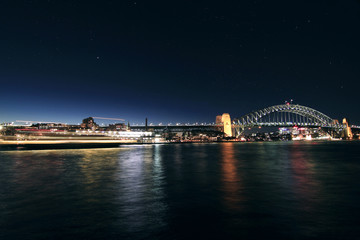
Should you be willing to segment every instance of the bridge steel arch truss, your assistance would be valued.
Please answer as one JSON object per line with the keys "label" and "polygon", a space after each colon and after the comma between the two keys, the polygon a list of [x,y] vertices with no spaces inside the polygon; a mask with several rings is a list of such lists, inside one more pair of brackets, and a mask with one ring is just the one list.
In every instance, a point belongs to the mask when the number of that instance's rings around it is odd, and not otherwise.
{"label": "bridge steel arch truss", "polygon": [[[291,126],[295,125],[302,126],[325,127],[336,128],[343,128],[343,125],[336,122],[328,116],[314,109],[305,106],[292,104],[283,104],[269,107],[247,114],[241,117],[234,121],[234,124],[243,129],[247,127],[258,126]],[[276,119],[271,120],[270,115],[275,115],[280,113],[281,119]],[[266,117],[269,117],[268,122]]]}

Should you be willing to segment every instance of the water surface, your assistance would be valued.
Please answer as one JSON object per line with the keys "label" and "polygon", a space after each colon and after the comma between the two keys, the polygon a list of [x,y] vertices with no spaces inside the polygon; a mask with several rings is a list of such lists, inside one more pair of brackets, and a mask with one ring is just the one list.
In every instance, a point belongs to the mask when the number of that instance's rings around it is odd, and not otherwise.
{"label": "water surface", "polygon": [[192,238],[215,239],[357,239],[360,235],[357,222],[360,217],[360,171],[360,142],[268,142],[260,143],[173,144],[169,145],[136,145],[110,149],[0,151],[0,239],[187,239]]}

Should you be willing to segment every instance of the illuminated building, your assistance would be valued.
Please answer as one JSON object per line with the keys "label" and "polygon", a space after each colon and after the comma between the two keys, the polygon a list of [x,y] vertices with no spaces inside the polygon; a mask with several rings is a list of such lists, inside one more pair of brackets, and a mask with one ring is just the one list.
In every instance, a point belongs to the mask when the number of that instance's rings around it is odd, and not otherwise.
{"label": "illuminated building", "polygon": [[125,123],[116,123],[114,124],[109,124],[108,130],[113,131],[126,131],[128,128]]}
{"label": "illuminated building", "polygon": [[81,125],[81,128],[88,129],[90,129],[95,130],[97,126],[97,124],[95,123],[93,118],[92,117],[88,117],[88,118],[83,119],[83,121]]}

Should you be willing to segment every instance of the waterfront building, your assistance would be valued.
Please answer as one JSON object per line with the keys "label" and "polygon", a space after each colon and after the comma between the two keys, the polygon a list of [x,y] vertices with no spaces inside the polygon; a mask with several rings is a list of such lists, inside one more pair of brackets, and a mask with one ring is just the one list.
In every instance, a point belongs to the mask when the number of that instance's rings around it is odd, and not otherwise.
{"label": "waterfront building", "polygon": [[124,131],[128,130],[128,128],[126,124],[124,123],[115,123],[113,124],[109,124],[108,130],[113,131]]}
{"label": "waterfront building", "polygon": [[83,121],[81,125],[81,128],[95,130],[97,128],[97,124],[95,123],[93,118],[92,117],[88,117],[88,118],[83,119]]}

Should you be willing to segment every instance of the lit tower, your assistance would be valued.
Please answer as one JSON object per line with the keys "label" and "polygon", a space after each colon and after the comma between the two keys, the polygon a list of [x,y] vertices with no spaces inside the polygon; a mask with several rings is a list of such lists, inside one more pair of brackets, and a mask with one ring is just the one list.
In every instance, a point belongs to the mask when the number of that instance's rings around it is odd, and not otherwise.
{"label": "lit tower", "polygon": [[352,131],[348,124],[348,122],[346,118],[343,118],[343,124],[345,128],[343,132],[343,134],[344,138],[348,139],[352,139],[353,137]]}
{"label": "lit tower", "polygon": [[224,132],[228,137],[232,137],[232,128],[230,115],[227,113],[223,113],[222,118],[222,122],[224,125]]}

